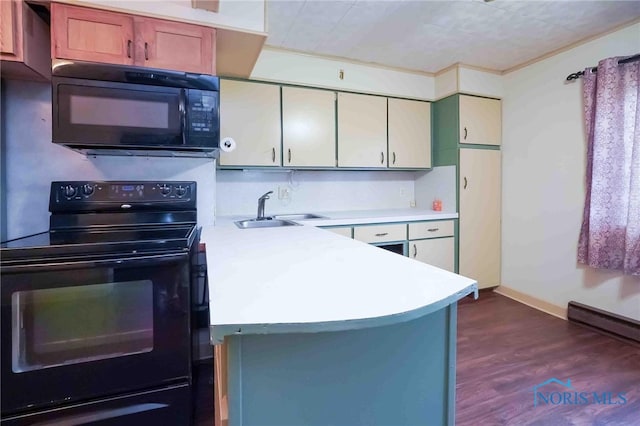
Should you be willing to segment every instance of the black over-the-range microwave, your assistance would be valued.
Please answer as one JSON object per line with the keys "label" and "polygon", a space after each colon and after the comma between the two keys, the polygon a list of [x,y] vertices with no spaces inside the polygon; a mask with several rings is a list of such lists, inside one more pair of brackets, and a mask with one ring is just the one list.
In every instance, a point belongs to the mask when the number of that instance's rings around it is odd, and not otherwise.
{"label": "black over-the-range microwave", "polygon": [[164,156],[215,156],[219,145],[219,78],[214,76],[136,67],[79,62],[59,61],[54,64],[52,72],[52,142],[89,154],[141,155]]}

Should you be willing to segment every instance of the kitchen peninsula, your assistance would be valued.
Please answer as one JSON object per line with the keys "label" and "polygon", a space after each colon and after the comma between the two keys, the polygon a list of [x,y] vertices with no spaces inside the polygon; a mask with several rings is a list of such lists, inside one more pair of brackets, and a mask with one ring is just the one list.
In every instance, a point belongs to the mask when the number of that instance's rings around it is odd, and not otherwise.
{"label": "kitchen peninsula", "polygon": [[[255,229],[238,229],[231,220],[218,218],[216,226],[203,228],[202,241],[207,244],[211,309],[211,340],[216,347],[217,393],[216,407],[231,425],[377,425],[454,424],[455,400],[455,368],[457,300],[478,290],[475,281],[309,225]],[[322,220],[323,227],[331,220]]]}

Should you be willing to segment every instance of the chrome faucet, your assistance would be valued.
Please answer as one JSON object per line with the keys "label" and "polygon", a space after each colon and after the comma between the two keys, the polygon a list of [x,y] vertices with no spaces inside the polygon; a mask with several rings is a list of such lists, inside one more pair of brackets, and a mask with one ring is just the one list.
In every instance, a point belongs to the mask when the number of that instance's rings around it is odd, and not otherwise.
{"label": "chrome faucet", "polygon": [[256,220],[263,220],[267,219],[264,214],[265,214],[265,201],[270,198],[269,195],[273,193],[273,191],[269,191],[261,196],[258,200],[258,205],[257,216]]}

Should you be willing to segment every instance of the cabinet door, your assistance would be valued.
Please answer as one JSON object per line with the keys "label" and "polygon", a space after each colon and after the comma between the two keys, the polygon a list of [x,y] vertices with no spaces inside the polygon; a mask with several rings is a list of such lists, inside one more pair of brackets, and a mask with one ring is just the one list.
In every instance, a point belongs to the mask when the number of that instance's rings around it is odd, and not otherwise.
{"label": "cabinet door", "polygon": [[453,236],[446,238],[441,238],[412,241],[409,242],[409,256],[414,259],[451,272],[455,272],[455,246]]}
{"label": "cabinet door", "polygon": [[501,145],[501,100],[482,98],[464,95],[460,95],[459,101],[460,127],[460,143],[472,144]]}
{"label": "cabinet door", "polygon": [[147,18],[136,18],[136,64],[142,66],[198,73],[215,74],[214,63],[214,29],[200,26],[169,21]]}
{"label": "cabinet door", "polygon": [[52,3],[51,8],[52,58],[84,60],[89,61],[130,65],[134,64],[133,27],[133,18],[129,15]]}
{"label": "cabinet door", "polygon": [[460,196],[459,227],[459,274],[478,280],[479,288],[491,287],[500,285],[501,233],[501,154],[500,150],[475,149],[460,149],[460,185],[459,192]]}
{"label": "cabinet door", "polygon": [[0,58],[3,60],[20,60],[22,55],[21,48],[21,35],[22,31],[21,26],[21,5],[14,0],[5,1],[0,1]]}
{"label": "cabinet door", "polygon": [[431,168],[431,104],[426,102],[389,98],[388,103],[388,141],[389,155],[388,164],[390,168]]}
{"label": "cabinet door", "polygon": [[320,167],[335,167],[336,163],[335,128],[335,92],[304,88],[282,87],[283,126],[283,166]]}
{"label": "cabinet door", "polygon": [[386,167],[387,137],[387,99],[383,97],[345,93],[338,93],[338,167]]}
{"label": "cabinet door", "polygon": [[281,166],[281,131],[280,108],[280,87],[276,85],[227,80],[221,80],[220,99],[220,114],[221,138],[230,137],[236,141],[236,149],[231,152],[220,152],[220,165],[247,166]]}

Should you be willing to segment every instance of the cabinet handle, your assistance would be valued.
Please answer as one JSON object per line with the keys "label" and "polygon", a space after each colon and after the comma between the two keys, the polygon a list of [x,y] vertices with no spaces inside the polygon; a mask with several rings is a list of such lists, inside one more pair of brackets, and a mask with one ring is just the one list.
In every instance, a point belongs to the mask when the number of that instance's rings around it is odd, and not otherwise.
{"label": "cabinet handle", "polygon": [[132,40],[127,40],[127,57],[130,58],[131,58],[131,54]]}
{"label": "cabinet handle", "polygon": [[381,164],[384,164],[384,152],[381,152]]}
{"label": "cabinet handle", "polygon": [[288,152],[288,162],[291,163],[291,150],[289,147]]}
{"label": "cabinet handle", "polygon": [[435,232],[439,230],[439,228],[432,228],[428,229],[428,232]]}
{"label": "cabinet handle", "polygon": [[463,189],[466,189],[468,184],[467,178],[465,177],[462,179],[464,180],[464,184]]}
{"label": "cabinet handle", "polygon": [[466,127],[464,127],[464,138],[462,139],[466,140],[467,138],[468,132]]}
{"label": "cabinet handle", "polygon": [[149,61],[148,50],[148,44],[146,41],[144,44],[144,48],[145,60]]}
{"label": "cabinet handle", "polygon": [[413,246],[414,251],[413,249],[413,257],[415,258],[417,255],[417,246],[415,243]]}
{"label": "cabinet handle", "polygon": [[376,233],[375,236],[380,237],[388,235],[388,232],[384,232],[386,233]]}
{"label": "cabinet handle", "polygon": [[275,163],[275,155],[276,155],[275,151],[275,147],[273,147],[272,150],[272,162]]}
{"label": "cabinet handle", "polygon": [[395,164],[396,160],[396,154],[397,153],[393,152],[392,164]]}

